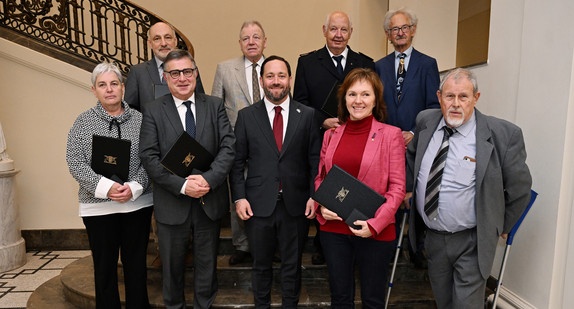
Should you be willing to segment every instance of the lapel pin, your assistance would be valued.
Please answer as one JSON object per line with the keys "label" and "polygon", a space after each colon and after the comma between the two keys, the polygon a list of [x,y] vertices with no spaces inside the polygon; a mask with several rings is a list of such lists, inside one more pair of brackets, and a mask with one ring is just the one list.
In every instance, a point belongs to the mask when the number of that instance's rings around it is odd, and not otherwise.
{"label": "lapel pin", "polygon": [[300,113],[301,113],[300,109],[296,109],[297,112]]}

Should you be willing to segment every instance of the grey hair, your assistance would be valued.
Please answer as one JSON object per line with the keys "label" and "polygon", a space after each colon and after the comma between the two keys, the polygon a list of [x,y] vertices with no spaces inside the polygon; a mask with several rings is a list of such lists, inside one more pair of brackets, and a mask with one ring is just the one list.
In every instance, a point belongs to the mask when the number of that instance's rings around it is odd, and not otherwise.
{"label": "grey hair", "polygon": [[457,82],[463,78],[467,79],[472,83],[473,87],[473,95],[476,95],[478,91],[478,86],[477,79],[474,73],[471,71],[467,69],[463,68],[455,68],[450,71],[445,75],[444,75],[439,87],[439,90],[442,94],[444,84],[451,77]]}
{"label": "grey hair", "polygon": [[346,15],[349,20],[349,28],[352,28],[352,21],[350,17],[345,12],[339,11],[334,11],[336,12],[332,12],[327,15],[324,25],[325,29],[328,29],[329,25],[330,18],[333,14],[333,13],[337,12],[338,13],[342,13]]}
{"label": "grey hair", "polygon": [[265,32],[260,22],[259,22],[255,20],[248,20],[243,23],[240,29],[239,36],[240,40],[241,38],[241,33],[244,28],[251,25],[255,25],[259,27],[261,30],[264,38],[265,36],[266,38]]}
{"label": "grey hair", "polygon": [[108,72],[112,72],[116,74],[120,82],[123,83],[123,78],[121,73],[117,66],[113,63],[107,62],[102,62],[96,66],[92,72],[91,81],[93,86],[96,86],[96,81],[98,76],[103,73]]}
{"label": "grey hair", "polygon": [[414,12],[408,9],[404,8],[400,8],[396,10],[390,10],[385,14],[383,26],[384,26],[384,30],[387,31],[390,29],[390,20],[397,14],[402,14],[406,16],[409,20],[410,21],[410,25],[417,25],[418,23],[418,19]]}

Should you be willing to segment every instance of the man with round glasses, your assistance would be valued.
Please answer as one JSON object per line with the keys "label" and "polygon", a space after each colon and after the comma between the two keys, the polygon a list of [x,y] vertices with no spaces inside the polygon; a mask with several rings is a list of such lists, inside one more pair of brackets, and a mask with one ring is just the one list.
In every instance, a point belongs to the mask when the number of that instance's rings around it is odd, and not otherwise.
{"label": "man with round glasses", "polygon": [[[222,99],[196,92],[197,65],[189,52],[182,50],[171,50],[164,60],[164,76],[171,94],[165,95],[148,104],[144,110],[140,136],[140,157],[149,177],[153,183],[153,199],[159,239],[159,248],[162,262],[163,297],[166,308],[186,308],[184,288],[185,268],[185,259],[191,233],[193,237],[194,294],[193,308],[210,308],[215,299],[217,291],[216,264],[221,218],[228,213],[229,197],[227,178],[235,156],[235,138],[226,113]],[[171,173],[160,164],[161,160],[178,139],[185,131],[215,157],[209,168],[204,173],[195,168],[191,174],[184,178]]]}
{"label": "man with round glasses", "polygon": [[[386,123],[399,127],[402,131],[404,142],[406,147],[413,137],[416,117],[422,110],[433,108],[439,108],[439,103],[436,94],[440,81],[437,63],[435,59],[424,54],[413,48],[412,42],[416,32],[418,19],[412,11],[405,9],[389,10],[384,17],[384,28],[387,37],[394,47],[394,51],[375,63],[375,67],[384,87],[383,95],[387,108],[388,118]],[[427,268],[426,259],[422,251],[424,244],[417,245],[417,251],[411,254],[411,260],[417,268]],[[396,218],[397,225],[401,222],[403,211],[399,208]],[[400,231],[399,225],[396,231]]]}
{"label": "man with round glasses", "polygon": [[405,9],[387,11],[384,21],[384,28],[387,37],[394,47],[394,51],[376,62],[375,67],[384,85],[384,99],[387,105],[388,113],[388,123],[402,129],[405,146],[412,140],[416,116],[420,111],[430,108],[438,108],[439,104],[436,95],[439,84],[439,74],[436,60],[420,52],[413,48],[412,42],[416,32],[418,19],[414,13]]}

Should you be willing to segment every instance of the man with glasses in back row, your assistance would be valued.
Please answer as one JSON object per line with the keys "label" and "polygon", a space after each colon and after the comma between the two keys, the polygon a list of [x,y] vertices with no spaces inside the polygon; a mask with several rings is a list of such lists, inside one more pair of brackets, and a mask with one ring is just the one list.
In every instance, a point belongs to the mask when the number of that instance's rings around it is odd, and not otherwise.
{"label": "man with glasses in back row", "polygon": [[[440,80],[437,63],[435,59],[419,52],[411,45],[416,32],[418,19],[414,13],[406,9],[391,10],[386,13],[384,20],[384,28],[387,37],[394,47],[394,51],[375,63],[375,67],[384,87],[383,95],[387,108],[388,118],[386,123],[401,128],[406,148],[413,137],[416,117],[422,110],[433,108],[439,108],[439,103],[436,94]],[[423,252],[424,243],[416,245],[416,252],[411,252],[411,260],[417,268],[427,268],[427,262]],[[403,212],[399,209],[396,216],[397,234],[400,230],[399,225],[401,221]]]}
{"label": "man with glasses in back row", "polygon": [[[145,106],[140,136],[140,157],[149,177],[154,182],[153,196],[155,216],[157,222],[160,254],[163,264],[163,297],[166,308],[186,308],[184,291],[185,265],[185,258],[190,236],[193,232],[194,280],[193,286],[194,294],[193,308],[210,308],[215,299],[217,290],[216,264],[221,218],[227,214],[229,205],[229,197],[227,178],[235,156],[235,138],[221,99],[195,92],[197,73],[197,67],[193,58],[187,51],[173,50],[167,56],[164,63],[164,76],[170,92]],[[190,135],[215,157],[208,170],[202,173],[193,174],[184,178],[171,173],[160,164],[161,160],[184,131]]]}

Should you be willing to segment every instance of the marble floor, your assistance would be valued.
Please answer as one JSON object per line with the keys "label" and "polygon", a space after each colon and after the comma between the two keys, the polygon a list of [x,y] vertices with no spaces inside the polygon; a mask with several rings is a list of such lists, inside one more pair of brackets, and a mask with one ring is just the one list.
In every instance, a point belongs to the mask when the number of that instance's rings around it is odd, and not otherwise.
{"label": "marble floor", "polygon": [[29,298],[34,290],[48,280],[60,274],[61,270],[69,264],[79,259],[90,255],[90,250],[83,250],[79,251],[33,251],[27,252],[27,262],[23,267],[2,273],[0,273],[0,309],[24,309]]}

